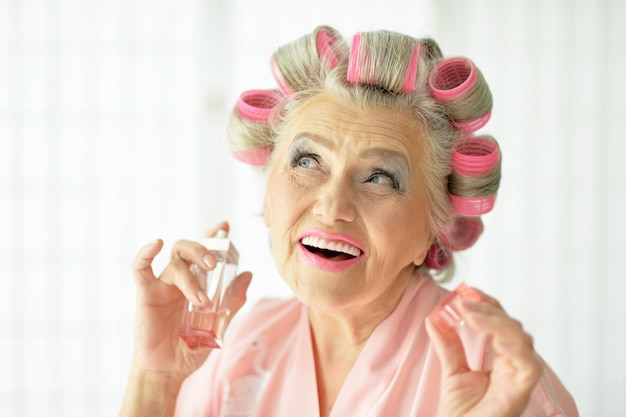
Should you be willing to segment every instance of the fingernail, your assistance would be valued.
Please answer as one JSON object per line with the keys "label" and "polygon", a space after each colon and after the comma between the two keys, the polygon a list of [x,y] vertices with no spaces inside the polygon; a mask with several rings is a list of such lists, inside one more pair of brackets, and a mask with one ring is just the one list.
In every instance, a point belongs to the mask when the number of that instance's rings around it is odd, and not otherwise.
{"label": "fingernail", "polygon": [[196,297],[200,305],[206,305],[209,301],[208,297],[204,291],[201,290],[197,292]]}
{"label": "fingernail", "polygon": [[211,269],[215,267],[215,262],[214,258],[208,255],[206,255],[203,257],[203,261],[208,268]]}

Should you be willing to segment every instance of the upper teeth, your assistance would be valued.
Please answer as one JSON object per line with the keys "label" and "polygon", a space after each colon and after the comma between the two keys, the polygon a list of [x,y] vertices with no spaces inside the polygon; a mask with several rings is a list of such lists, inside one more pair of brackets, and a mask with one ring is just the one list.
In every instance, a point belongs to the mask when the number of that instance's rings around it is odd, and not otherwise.
{"label": "upper teeth", "polygon": [[316,248],[330,250],[332,251],[345,253],[356,257],[361,254],[361,250],[349,244],[342,242],[327,240],[323,238],[315,236],[306,236],[301,241],[303,245],[311,246]]}

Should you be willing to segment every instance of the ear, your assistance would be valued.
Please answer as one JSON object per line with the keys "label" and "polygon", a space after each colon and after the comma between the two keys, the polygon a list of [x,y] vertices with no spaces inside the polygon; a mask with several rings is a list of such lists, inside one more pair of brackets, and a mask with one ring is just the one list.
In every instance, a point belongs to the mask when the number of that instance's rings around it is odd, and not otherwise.
{"label": "ear", "polygon": [[424,264],[426,258],[431,245],[429,242],[428,247],[427,247],[419,252],[418,254],[415,258],[413,262],[415,266],[420,266]]}
{"label": "ear", "polygon": [[433,232],[430,232],[425,240],[424,239],[423,245],[418,250],[413,262],[415,266],[419,266],[423,265],[427,257],[431,247],[435,241],[434,234]]}

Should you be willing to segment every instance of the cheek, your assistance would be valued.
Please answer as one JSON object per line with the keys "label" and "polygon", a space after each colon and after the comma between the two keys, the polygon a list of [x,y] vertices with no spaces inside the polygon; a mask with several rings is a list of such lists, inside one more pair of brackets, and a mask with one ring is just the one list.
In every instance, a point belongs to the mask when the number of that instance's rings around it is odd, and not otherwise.
{"label": "cheek", "polygon": [[430,236],[428,232],[426,215],[421,215],[421,211],[414,208],[403,207],[400,211],[397,207],[387,212],[394,214],[387,216],[383,214],[386,210],[376,210],[377,235],[380,236],[381,247],[386,248],[386,252],[385,257],[391,256],[399,259],[400,263],[405,264],[413,263],[420,264],[423,257],[425,256],[430,245]]}
{"label": "cheek", "polygon": [[301,213],[306,202],[306,194],[301,192],[300,188],[295,186],[288,173],[284,173],[272,176],[268,179],[264,216],[266,226],[276,230],[276,232],[282,235],[287,232],[286,228],[293,224]]}

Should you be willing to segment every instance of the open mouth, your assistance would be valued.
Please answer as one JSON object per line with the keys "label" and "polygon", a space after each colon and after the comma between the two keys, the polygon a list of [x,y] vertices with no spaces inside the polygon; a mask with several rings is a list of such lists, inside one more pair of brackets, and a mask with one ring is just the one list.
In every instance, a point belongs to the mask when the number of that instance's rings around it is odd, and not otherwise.
{"label": "open mouth", "polygon": [[307,236],[301,239],[301,243],[306,250],[314,254],[333,261],[344,261],[353,259],[361,255],[362,251],[358,248],[347,243],[330,240],[315,236]]}

